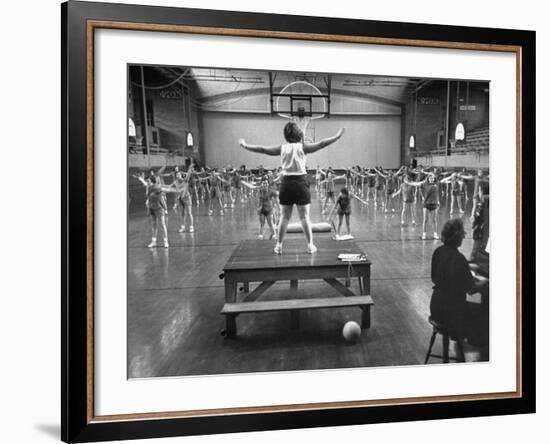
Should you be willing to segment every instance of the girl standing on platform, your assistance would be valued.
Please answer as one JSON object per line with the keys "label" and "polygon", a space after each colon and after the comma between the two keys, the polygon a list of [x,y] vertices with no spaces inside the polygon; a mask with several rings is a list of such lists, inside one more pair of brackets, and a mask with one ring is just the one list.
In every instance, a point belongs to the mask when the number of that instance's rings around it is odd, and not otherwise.
{"label": "girl standing on platform", "polygon": [[315,143],[303,142],[303,133],[295,122],[288,122],[284,128],[284,137],[287,143],[280,145],[268,146],[247,144],[244,139],[240,139],[239,143],[241,147],[250,151],[273,156],[281,156],[282,175],[279,198],[282,212],[278,228],[278,239],[274,250],[276,254],[282,254],[282,245],[290,217],[291,217],[294,205],[296,205],[307,242],[307,253],[314,253],[317,249],[313,242],[312,229],[309,215],[311,199],[308,177],[306,167],[306,155],[320,150],[337,141],[345,133],[343,128],[335,135]]}

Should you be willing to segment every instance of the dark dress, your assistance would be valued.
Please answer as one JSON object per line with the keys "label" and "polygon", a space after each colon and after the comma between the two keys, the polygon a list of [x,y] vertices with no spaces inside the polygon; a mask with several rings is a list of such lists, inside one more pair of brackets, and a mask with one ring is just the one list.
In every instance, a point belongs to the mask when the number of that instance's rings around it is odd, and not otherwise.
{"label": "dark dress", "polygon": [[466,293],[472,290],[474,282],[467,260],[456,248],[450,246],[442,245],[435,250],[432,257],[431,272],[431,277],[434,284],[430,307],[432,319],[450,329],[451,337],[455,339],[465,337],[466,307]]}

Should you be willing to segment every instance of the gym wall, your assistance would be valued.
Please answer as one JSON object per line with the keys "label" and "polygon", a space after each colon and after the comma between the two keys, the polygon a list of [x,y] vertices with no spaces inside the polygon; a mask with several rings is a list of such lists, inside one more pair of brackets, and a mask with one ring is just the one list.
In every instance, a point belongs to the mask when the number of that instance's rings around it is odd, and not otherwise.
{"label": "gym wall", "polygon": [[[354,165],[371,166],[380,165],[386,168],[398,168],[401,160],[400,148],[401,144],[401,117],[393,115],[367,116],[345,116],[341,115],[310,122],[310,127],[314,127],[316,141],[335,134],[342,127],[346,127],[346,132],[343,138],[334,145],[308,157],[308,168],[313,168],[317,165],[324,167],[344,168]],[[217,112],[202,111],[201,116],[201,147],[206,165],[218,167],[246,165],[251,168],[260,165],[270,168],[279,166],[280,158],[253,153],[240,148],[238,144],[239,138],[244,138],[248,143],[271,145],[284,143],[283,128],[287,120],[265,114]]]}

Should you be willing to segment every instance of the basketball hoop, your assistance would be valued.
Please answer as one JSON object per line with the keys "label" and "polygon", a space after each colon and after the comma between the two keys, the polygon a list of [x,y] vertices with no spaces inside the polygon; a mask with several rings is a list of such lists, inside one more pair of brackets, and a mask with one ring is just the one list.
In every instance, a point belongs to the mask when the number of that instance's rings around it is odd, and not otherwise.
{"label": "basketball hoop", "polygon": [[[296,102],[297,114],[302,107],[305,115],[310,114],[309,119],[314,120],[322,118],[328,113],[328,108],[326,98],[318,88],[309,82],[302,80],[298,80],[290,83],[283,87],[276,97],[275,109],[280,110],[280,99],[287,93],[290,97],[291,105],[290,114],[282,112],[276,112],[279,116],[293,121],[295,117],[292,113],[293,102]],[[317,97],[323,101],[323,110],[319,115],[314,115],[311,109],[311,98],[314,98]],[[309,111],[306,110],[305,103],[309,102]],[[311,89],[313,91],[306,92],[307,89]]]}
{"label": "basketball hoop", "polygon": [[[298,80],[290,83],[283,87],[279,93],[273,95],[275,99],[274,109],[278,116],[295,122],[301,130],[303,134],[303,140],[309,142],[313,142],[315,138],[315,128],[310,125],[311,121],[323,118],[328,114],[329,110],[327,98],[316,86],[311,83],[304,80]],[[284,109],[281,108],[281,100],[285,101],[288,108]]]}

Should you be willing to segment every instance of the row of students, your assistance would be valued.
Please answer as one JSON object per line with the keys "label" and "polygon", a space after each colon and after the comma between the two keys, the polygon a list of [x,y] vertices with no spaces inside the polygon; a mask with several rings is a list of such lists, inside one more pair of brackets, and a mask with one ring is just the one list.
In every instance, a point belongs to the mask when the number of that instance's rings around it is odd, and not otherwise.
{"label": "row of students", "polygon": [[[191,166],[184,172],[175,167],[171,173],[165,173],[163,168],[157,172],[151,171],[148,176],[136,176],[146,187],[146,204],[151,221],[152,235],[151,247],[157,246],[157,233],[160,227],[164,246],[168,246],[166,219],[168,213],[166,195],[174,195],[174,207],[180,220],[179,232],[195,231],[192,211],[193,199],[198,203],[208,198],[208,215],[212,214],[217,203],[221,215],[226,207],[232,207],[239,198],[242,203],[257,195],[258,201],[259,235],[262,239],[266,223],[270,231],[270,238],[276,236],[276,228],[280,211],[277,186],[281,178],[280,168],[274,171],[258,170],[255,174],[242,166],[239,170],[202,168],[198,170]],[[376,192],[384,194],[383,206],[386,212],[395,211],[394,198],[402,195],[401,224],[405,225],[410,214],[410,224],[415,225],[416,203],[419,195],[423,206],[422,238],[427,239],[428,227],[433,229],[433,238],[438,238],[437,219],[441,186],[449,185],[451,193],[451,215],[456,201],[459,212],[463,214],[462,199],[466,194],[464,184],[465,180],[474,180],[472,218],[481,199],[480,184],[489,181],[480,169],[475,177],[466,173],[446,172],[436,169],[410,169],[403,167],[396,171],[387,170],[377,167],[367,171],[355,166],[338,177],[331,168],[324,170],[318,168],[315,176],[317,188],[322,196],[322,212],[326,215],[331,200],[333,205],[329,215],[329,220],[336,211],[339,217],[337,231],[339,235],[344,218],[349,235],[351,210],[350,199],[355,198],[366,204],[360,196],[366,194],[361,188],[365,182],[368,189],[374,188]],[[342,179],[351,188],[351,192],[345,187],[335,199],[335,181]],[[172,177],[172,182],[167,186],[164,177]],[[367,201],[371,195],[367,189],[366,193]],[[380,199],[374,194],[375,204]],[[369,185],[374,178],[374,187]]]}
{"label": "row of students", "polygon": [[243,203],[257,194],[259,200],[258,213],[260,225],[259,235],[263,238],[263,230],[266,222],[271,231],[271,238],[275,235],[274,227],[279,206],[276,199],[277,195],[276,186],[278,181],[275,177],[274,172],[261,169],[255,173],[248,170],[243,166],[239,170],[202,168],[198,170],[192,164],[184,172],[177,166],[169,173],[165,172],[166,167],[162,167],[158,171],[150,170],[148,175],[142,174],[133,176],[146,188],[145,203],[150,220],[152,233],[152,241],[148,246],[152,248],[158,246],[157,237],[160,228],[163,241],[161,246],[168,247],[167,224],[168,211],[167,196],[174,196],[173,209],[177,212],[179,223],[178,232],[194,232],[194,220],[192,210],[194,199],[198,207],[201,202],[208,201],[208,215],[213,215],[215,207],[218,207],[220,215],[224,215],[224,208],[233,208],[238,197]]}

